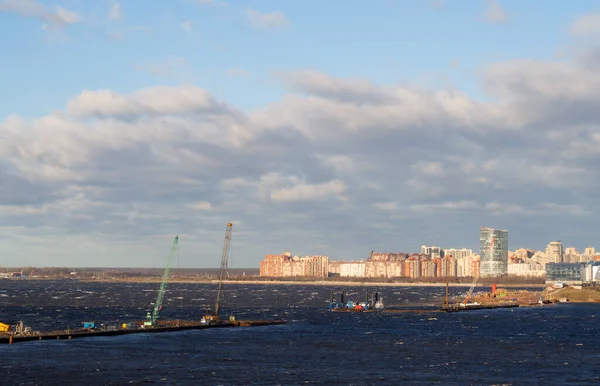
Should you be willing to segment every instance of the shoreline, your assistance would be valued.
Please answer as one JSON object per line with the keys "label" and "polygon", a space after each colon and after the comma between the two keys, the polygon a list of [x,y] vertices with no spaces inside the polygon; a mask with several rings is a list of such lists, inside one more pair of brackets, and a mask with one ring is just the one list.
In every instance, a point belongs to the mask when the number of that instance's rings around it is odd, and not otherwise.
{"label": "shoreline", "polygon": [[[339,281],[307,281],[279,280],[224,280],[222,284],[231,285],[243,284],[258,285],[273,285],[314,286],[328,286],[332,287],[339,286],[350,287],[348,286],[373,287],[377,286],[382,287],[445,287],[447,283],[432,283],[400,282],[396,283],[382,282]],[[83,282],[120,283],[149,283],[156,284],[161,283],[162,278],[132,279],[121,279],[117,278],[105,279],[79,279],[69,278],[65,279],[55,278],[30,278],[26,279],[13,279],[17,280],[59,280]],[[202,280],[171,278],[168,283],[203,284],[218,284],[218,279]],[[513,288],[543,288],[547,286],[546,284],[530,284],[525,283],[521,284],[506,284],[499,282],[495,284],[500,287]],[[448,283],[448,287],[464,287],[469,288],[473,283]],[[493,284],[479,284],[475,287],[491,287]]]}
{"label": "shoreline", "polygon": [[[223,284],[238,284],[245,283],[249,284],[286,285],[301,285],[324,286],[367,286],[372,287],[376,286],[383,287],[445,287],[447,283],[398,283],[376,282],[356,282],[334,281],[252,281],[224,281]],[[545,284],[508,284],[496,283],[497,286],[510,288],[521,287],[535,288],[540,287],[545,287]],[[448,283],[448,287],[470,287],[473,283]],[[480,284],[475,287],[491,287],[491,284]],[[216,279],[213,283],[217,283]]]}

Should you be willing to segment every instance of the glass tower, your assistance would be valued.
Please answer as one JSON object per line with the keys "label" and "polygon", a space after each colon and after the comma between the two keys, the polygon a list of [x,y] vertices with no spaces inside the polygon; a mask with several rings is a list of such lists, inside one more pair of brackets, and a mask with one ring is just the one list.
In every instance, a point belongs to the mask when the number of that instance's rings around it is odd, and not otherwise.
{"label": "glass tower", "polygon": [[482,227],[480,229],[480,254],[481,258],[480,263],[480,277],[492,277],[507,274],[508,268],[508,231]]}

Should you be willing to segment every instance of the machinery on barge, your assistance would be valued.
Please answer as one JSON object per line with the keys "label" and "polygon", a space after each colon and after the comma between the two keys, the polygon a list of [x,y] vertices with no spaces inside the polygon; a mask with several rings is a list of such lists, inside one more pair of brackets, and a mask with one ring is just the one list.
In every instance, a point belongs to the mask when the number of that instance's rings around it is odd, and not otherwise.
{"label": "machinery on barge", "polygon": [[355,312],[376,311],[384,309],[384,303],[379,291],[378,286],[375,291],[372,292],[370,298],[368,291],[365,291],[365,301],[355,301],[347,294],[345,290],[342,290],[339,302],[335,301],[333,289],[331,292],[331,298],[329,308],[330,311],[347,312]]}

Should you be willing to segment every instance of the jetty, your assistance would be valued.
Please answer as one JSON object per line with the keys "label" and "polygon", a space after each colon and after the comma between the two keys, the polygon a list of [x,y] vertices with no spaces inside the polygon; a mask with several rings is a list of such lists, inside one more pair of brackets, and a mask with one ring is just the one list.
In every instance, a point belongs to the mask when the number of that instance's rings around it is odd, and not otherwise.
{"label": "jetty", "polygon": [[48,332],[34,332],[18,334],[9,333],[0,335],[0,344],[11,344],[23,342],[42,340],[69,340],[77,338],[85,338],[107,336],[115,336],[131,334],[140,334],[161,333],[191,330],[198,330],[212,328],[256,327],[261,326],[280,325],[288,322],[284,320],[233,320],[229,321],[221,321],[210,324],[204,324],[200,322],[178,321],[170,321],[164,325],[154,326],[149,328],[142,326],[132,328],[126,325],[121,327],[111,326],[95,328],[60,330]]}

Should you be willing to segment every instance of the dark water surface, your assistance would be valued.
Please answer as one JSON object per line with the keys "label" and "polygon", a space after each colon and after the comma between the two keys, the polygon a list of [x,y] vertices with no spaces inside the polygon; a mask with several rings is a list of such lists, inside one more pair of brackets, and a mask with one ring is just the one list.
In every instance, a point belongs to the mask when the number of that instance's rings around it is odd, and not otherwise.
{"label": "dark water surface", "polygon": [[[285,325],[250,328],[219,329],[78,339],[70,341],[37,341],[1,346],[1,384],[138,384],[267,385],[319,384],[340,385],[401,384],[479,385],[600,384],[600,304],[563,304],[545,307],[490,310],[445,314],[332,313],[327,311],[328,286],[228,285],[225,294],[225,315],[233,308],[238,319],[285,318],[290,322]],[[0,285],[0,321],[14,323],[20,320],[37,330],[78,327],[82,321],[114,323],[142,320],[156,296],[158,284],[89,283],[65,281],[23,281],[1,280]],[[166,297],[162,316],[169,319],[198,319],[215,298],[215,286],[200,284],[171,284]],[[441,303],[444,291],[443,287],[386,287],[381,289],[387,306],[414,306],[433,307]]]}

